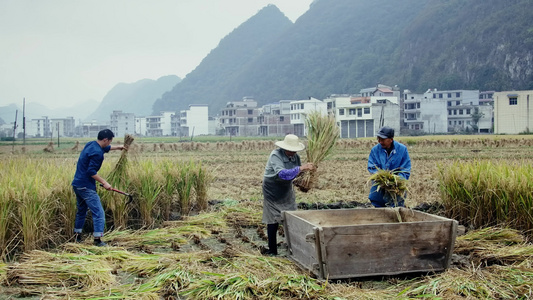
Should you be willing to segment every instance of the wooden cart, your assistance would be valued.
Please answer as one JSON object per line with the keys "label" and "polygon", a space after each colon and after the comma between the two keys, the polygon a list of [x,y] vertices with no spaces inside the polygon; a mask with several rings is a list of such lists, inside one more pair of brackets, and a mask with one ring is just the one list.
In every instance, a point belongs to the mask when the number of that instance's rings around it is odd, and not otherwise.
{"label": "wooden cart", "polygon": [[337,210],[291,211],[283,212],[285,232],[289,258],[321,279],[337,279],[379,275],[390,275],[414,272],[430,272],[444,270],[449,266],[457,231],[458,221],[405,208],[372,208],[370,209],[343,209]]}

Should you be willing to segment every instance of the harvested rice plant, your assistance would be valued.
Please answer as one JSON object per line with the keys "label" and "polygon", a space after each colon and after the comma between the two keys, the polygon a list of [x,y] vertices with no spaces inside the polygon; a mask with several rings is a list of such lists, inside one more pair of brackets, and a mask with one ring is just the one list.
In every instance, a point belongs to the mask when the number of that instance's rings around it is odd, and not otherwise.
{"label": "harvested rice plant", "polygon": [[[79,153],[86,141],[69,140],[51,148],[45,140],[25,145],[0,144],[0,296],[9,299],[339,299],[527,299],[533,297],[530,286],[533,281],[532,210],[532,180],[533,138],[528,136],[437,136],[433,137],[399,137],[395,139],[407,145],[412,161],[412,174],[408,184],[406,204],[410,208],[456,219],[466,228],[466,233],[457,237],[450,267],[444,272],[325,281],[318,280],[286,258],[284,245],[280,245],[281,255],[276,257],[262,256],[258,248],[266,243],[266,230],[261,223],[262,206],[261,183],[264,166],[276,139],[260,140],[201,140],[183,143],[172,139],[150,140],[136,137],[123,159],[123,153],[108,153],[99,174],[108,177],[122,159],[120,180],[113,182],[115,188],[132,195],[132,202],[127,196],[102,189],[98,190],[106,211],[106,233],[103,239],[110,247],[92,247],[90,218],[87,218],[83,243],[71,243],[76,202],[70,185]],[[369,207],[366,162],[370,149],[376,143],[374,139],[337,140],[333,151],[321,162],[313,188],[305,192],[295,191],[299,209],[328,209]],[[278,241],[283,241],[284,232],[281,226]],[[113,144],[123,144],[118,137]]]}

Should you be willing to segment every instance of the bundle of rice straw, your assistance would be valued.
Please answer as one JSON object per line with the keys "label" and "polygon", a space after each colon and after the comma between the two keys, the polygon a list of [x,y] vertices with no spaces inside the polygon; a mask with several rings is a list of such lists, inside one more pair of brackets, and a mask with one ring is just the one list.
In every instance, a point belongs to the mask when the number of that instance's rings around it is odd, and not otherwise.
{"label": "bundle of rice straw", "polygon": [[53,142],[49,142],[49,143],[43,150],[44,152],[48,152],[50,153],[54,152],[54,144]]}
{"label": "bundle of rice straw", "polygon": [[127,151],[134,140],[134,137],[128,134],[126,134],[124,140],[124,145],[123,143],[124,148],[121,153],[121,155],[117,163],[112,171],[109,176],[110,180],[112,183],[114,185],[119,182],[124,178],[126,171],[126,167],[128,162],[127,155]]}
{"label": "bundle of rice straw", "polygon": [[308,144],[306,150],[307,162],[314,164],[315,168],[314,170],[300,173],[294,181],[294,184],[303,192],[307,192],[313,185],[317,178],[316,167],[317,169],[319,163],[332,153],[333,148],[339,136],[339,129],[336,123],[334,116],[330,115],[324,115],[317,111],[313,111],[308,115],[305,121],[307,130]]}
{"label": "bundle of rice straw", "polygon": [[76,141],[75,145],[71,148],[71,150],[76,151],[80,150],[79,149],[79,141]]}
{"label": "bundle of rice straw", "polygon": [[377,191],[384,191],[386,197],[390,197],[395,207],[399,206],[398,205],[398,199],[402,199],[407,191],[408,191],[407,180],[396,174],[400,172],[399,170],[386,170],[378,168],[377,172],[371,175],[366,183],[372,182],[372,186],[377,186]]}

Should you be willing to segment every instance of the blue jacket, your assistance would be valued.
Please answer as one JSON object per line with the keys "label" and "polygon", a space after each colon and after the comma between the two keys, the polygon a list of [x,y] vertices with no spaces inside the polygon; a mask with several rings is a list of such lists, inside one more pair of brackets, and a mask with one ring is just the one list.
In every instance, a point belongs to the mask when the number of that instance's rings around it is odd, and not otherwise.
{"label": "blue jacket", "polygon": [[[393,140],[394,148],[388,156],[387,151],[382,148],[380,144],[375,145],[371,150],[369,155],[367,169],[372,174],[376,173],[378,169],[391,170],[395,170],[400,171],[396,174],[406,179],[409,179],[411,170],[411,161],[406,146],[396,141]],[[383,191],[377,191],[377,186],[372,185],[369,195],[370,200],[374,206],[386,206],[384,205],[375,205],[378,204],[384,204],[390,200],[389,197],[385,196]]]}
{"label": "blue jacket", "polygon": [[96,191],[95,179],[91,177],[96,175],[99,170],[100,169],[104,159],[104,154],[110,151],[111,146],[103,148],[95,141],[91,141],[86,144],[84,148],[80,154],[77,164],[77,168],[72,182],[72,186],[79,187],[85,187]]}

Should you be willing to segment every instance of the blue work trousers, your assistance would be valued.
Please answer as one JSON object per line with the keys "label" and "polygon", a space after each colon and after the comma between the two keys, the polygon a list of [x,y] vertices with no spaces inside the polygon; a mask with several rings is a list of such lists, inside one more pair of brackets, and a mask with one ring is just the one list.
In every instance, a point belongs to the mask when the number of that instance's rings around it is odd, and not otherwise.
{"label": "blue work trousers", "polygon": [[103,235],[105,223],[105,213],[101,203],[100,198],[95,190],[90,189],[83,187],[73,187],[76,196],[77,202],[77,209],[74,230],[75,233],[81,233],[85,222],[88,208],[91,212],[93,221],[93,233],[94,237],[102,237]]}

